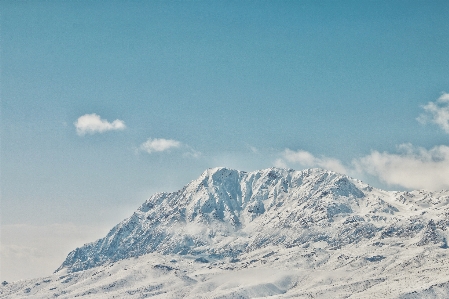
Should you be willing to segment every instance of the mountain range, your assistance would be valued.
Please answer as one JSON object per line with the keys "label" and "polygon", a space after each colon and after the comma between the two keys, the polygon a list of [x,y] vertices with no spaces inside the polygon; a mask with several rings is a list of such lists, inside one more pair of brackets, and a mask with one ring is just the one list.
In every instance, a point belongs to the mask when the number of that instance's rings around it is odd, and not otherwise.
{"label": "mountain range", "polygon": [[296,170],[273,168],[250,172],[221,168],[207,169],[199,178],[174,193],[155,193],[129,217],[113,227],[105,237],[73,250],[52,276],[10,283],[0,287],[0,298],[223,298],[449,298],[449,262],[448,257],[449,191],[384,191],[344,175],[321,169]]}

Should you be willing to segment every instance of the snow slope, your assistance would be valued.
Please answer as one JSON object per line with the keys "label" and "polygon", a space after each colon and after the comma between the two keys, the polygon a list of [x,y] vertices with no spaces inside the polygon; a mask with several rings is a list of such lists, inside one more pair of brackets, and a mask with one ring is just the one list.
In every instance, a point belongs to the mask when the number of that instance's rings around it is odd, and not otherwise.
{"label": "snow slope", "polygon": [[12,283],[2,287],[0,298],[54,298],[71,298],[81,296],[89,298],[142,298],[146,297],[177,298],[250,298],[270,296],[284,298],[447,298],[449,293],[447,230],[449,223],[449,191],[431,192],[424,191],[400,192],[383,191],[343,175],[320,169],[309,169],[302,171],[272,168],[248,173],[224,168],[209,169],[178,192],[155,194],[140,206],[134,214],[117,225],[103,238],[72,251],[54,275],[46,278]]}

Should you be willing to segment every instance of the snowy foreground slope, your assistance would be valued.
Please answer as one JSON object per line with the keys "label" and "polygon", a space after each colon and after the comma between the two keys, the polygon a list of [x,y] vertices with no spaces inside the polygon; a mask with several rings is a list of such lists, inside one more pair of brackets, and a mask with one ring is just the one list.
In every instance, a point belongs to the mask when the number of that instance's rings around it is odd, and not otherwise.
{"label": "snowy foreground slope", "polygon": [[449,220],[449,191],[431,192],[424,191],[390,192],[380,190],[343,175],[319,169],[299,171],[273,168],[248,173],[224,168],[214,168],[206,171],[198,178],[177,192],[156,194],[142,204],[134,214],[114,227],[106,237],[73,250],[53,276],[16,282],[0,287],[0,298],[210,298],[254,298],[271,296],[275,298],[449,298],[449,252],[447,243]]}

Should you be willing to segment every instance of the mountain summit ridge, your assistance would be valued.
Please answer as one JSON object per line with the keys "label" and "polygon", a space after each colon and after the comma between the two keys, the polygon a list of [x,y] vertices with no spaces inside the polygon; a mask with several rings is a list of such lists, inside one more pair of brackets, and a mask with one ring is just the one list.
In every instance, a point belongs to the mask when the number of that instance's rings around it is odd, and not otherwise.
{"label": "mountain summit ridge", "polygon": [[250,172],[241,171],[220,167],[206,170],[195,180],[176,192],[156,193],[147,200],[128,218],[119,223],[103,238],[73,250],[56,272],[65,269],[69,272],[75,272],[124,259],[150,253],[192,255],[206,259],[237,259],[239,255],[270,246],[278,246],[283,248],[306,247],[320,241],[324,249],[336,249],[349,244],[356,244],[364,240],[370,240],[380,242],[391,237],[404,239],[405,243],[420,245],[432,243],[445,245],[446,235],[449,195],[449,191],[433,192],[420,191],[402,192],[382,191],[360,181],[335,172],[317,168],[298,171],[291,169],[271,168]]}
{"label": "mountain summit ridge", "polygon": [[384,191],[342,174],[317,168],[298,171],[291,169],[272,168],[249,172],[212,167],[178,191],[157,193],[151,196],[130,216],[113,227],[105,237],[73,250],[54,274],[47,277],[3,284],[0,288],[0,298],[105,298],[184,298],[221,299],[273,297],[278,298],[391,298],[400,299],[423,298],[449,298],[449,253],[447,244],[449,221],[449,191]]}

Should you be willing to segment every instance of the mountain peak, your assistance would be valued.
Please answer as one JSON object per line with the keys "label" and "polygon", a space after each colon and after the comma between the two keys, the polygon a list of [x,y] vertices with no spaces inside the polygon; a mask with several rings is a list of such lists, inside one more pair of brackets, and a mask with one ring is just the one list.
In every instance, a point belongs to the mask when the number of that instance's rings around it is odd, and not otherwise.
{"label": "mountain peak", "polygon": [[[417,236],[426,226],[428,215],[443,215],[429,204],[416,205],[408,204],[409,200],[419,203],[432,195],[424,192],[408,193],[389,192],[373,188],[348,176],[318,168],[296,171],[292,169],[270,168],[250,172],[218,167],[205,170],[201,176],[176,192],[154,194],[131,216],[117,225],[103,238],[72,251],[58,270],[65,268],[70,272],[78,271],[129,257],[138,256],[152,252],[164,254],[187,254],[218,258],[236,257],[243,252],[258,250],[267,246],[279,246],[287,248],[321,242],[325,248],[339,248],[348,244],[400,235],[405,231]],[[437,234],[432,227],[427,226],[428,235],[433,236]],[[422,217],[418,226],[415,217]],[[439,242],[440,238],[434,237],[432,242]]]}

